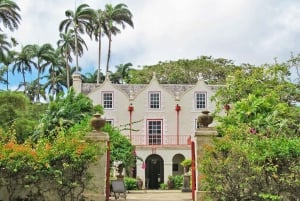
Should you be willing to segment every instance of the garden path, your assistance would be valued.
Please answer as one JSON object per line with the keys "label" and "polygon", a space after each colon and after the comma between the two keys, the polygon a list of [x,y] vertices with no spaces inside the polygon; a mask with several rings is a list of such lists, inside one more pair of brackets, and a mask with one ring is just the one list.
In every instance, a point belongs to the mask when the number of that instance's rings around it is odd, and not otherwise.
{"label": "garden path", "polygon": [[[138,191],[131,191],[128,193],[127,194],[127,201],[192,201],[192,193],[188,192],[181,192],[181,190],[142,190]],[[117,200],[121,201],[125,200],[124,197],[123,198],[121,194],[121,197]],[[110,197],[110,201],[112,201],[116,199],[114,197]]]}

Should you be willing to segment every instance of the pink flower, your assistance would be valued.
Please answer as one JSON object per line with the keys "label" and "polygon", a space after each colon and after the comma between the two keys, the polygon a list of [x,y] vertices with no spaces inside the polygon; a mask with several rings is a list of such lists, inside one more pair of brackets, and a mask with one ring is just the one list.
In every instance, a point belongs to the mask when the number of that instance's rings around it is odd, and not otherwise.
{"label": "pink flower", "polygon": [[146,168],[146,164],[144,163],[142,163],[142,167],[140,168],[145,169]]}
{"label": "pink flower", "polygon": [[252,128],[248,131],[252,134],[256,134],[256,132],[257,132],[255,128]]}

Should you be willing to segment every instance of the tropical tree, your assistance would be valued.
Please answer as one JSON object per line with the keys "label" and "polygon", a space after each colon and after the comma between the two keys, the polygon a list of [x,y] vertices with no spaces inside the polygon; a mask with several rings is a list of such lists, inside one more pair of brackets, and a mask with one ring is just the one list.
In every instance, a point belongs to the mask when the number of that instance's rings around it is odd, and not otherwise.
{"label": "tropical tree", "polygon": [[[19,13],[20,9],[17,4],[13,1],[9,0],[0,0],[0,21],[3,25],[4,27],[10,29],[8,30],[13,31],[18,28],[19,22],[20,24],[21,17]],[[1,27],[0,30],[1,31],[2,31]]]}
{"label": "tropical tree", "polygon": [[116,35],[122,31],[118,28],[119,24],[124,29],[127,23],[130,27],[134,27],[134,25],[132,19],[132,14],[125,4],[120,3],[115,6],[111,4],[106,4],[105,7],[104,13],[105,25],[107,30],[105,30],[105,34],[107,35],[109,43],[108,50],[106,68],[106,72],[110,71],[109,70],[109,64],[111,52],[112,35]]}
{"label": "tropical tree", "polygon": [[[57,43],[59,50],[60,48],[61,53],[65,60],[66,75],[67,81],[67,87],[69,90],[70,86],[70,66],[69,62],[71,63],[73,59],[72,58],[71,53],[74,53],[76,56],[75,39],[75,35],[74,30],[70,29],[65,33],[62,32],[59,34],[60,38]],[[83,55],[83,45],[86,49],[87,47],[85,42],[78,34],[77,38],[78,44],[77,42],[78,51],[78,55],[81,56]]]}
{"label": "tropical tree", "polygon": [[2,91],[4,92],[0,92],[0,116],[1,114],[0,122],[0,128],[5,129],[5,130],[9,128],[18,117],[18,110],[23,110],[24,112],[26,105],[26,99],[24,95],[19,92],[19,93],[8,91]]}
{"label": "tropical tree", "polygon": [[[78,62],[78,58],[79,54],[78,45],[80,41],[78,39],[79,34],[83,34],[87,31],[85,30],[91,30],[92,26],[91,22],[94,18],[95,14],[94,10],[89,7],[90,6],[86,4],[82,4],[77,7],[75,11],[69,10],[66,11],[65,14],[67,18],[61,22],[59,26],[59,30],[61,33],[64,29],[64,32],[67,33],[69,29],[74,30],[75,44],[76,67],[76,73],[78,70],[79,65]],[[86,32],[90,33],[90,31]]]}
{"label": "tropical tree", "polygon": [[26,92],[26,96],[28,97],[31,102],[36,102],[41,97],[45,100],[46,100],[46,95],[43,84],[42,84],[37,80],[39,79],[36,79],[30,82],[26,83],[27,88]]}
{"label": "tropical tree", "polygon": [[46,67],[50,65],[50,63],[56,59],[54,56],[54,50],[51,44],[47,43],[40,46],[41,45],[29,45],[27,46],[29,50],[29,55],[33,60],[34,67],[37,69],[37,78],[35,82],[34,83],[36,87],[36,101],[39,102],[40,100],[40,89],[41,91],[40,81],[42,73],[45,71]]}
{"label": "tropical tree", "polygon": [[12,73],[14,74],[16,70],[19,73],[21,73],[23,78],[23,81],[20,85],[19,83],[19,88],[22,86],[24,86],[24,92],[25,94],[27,89],[26,86],[26,76],[25,78],[26,72],[32,73],[32,67],[30,66],[34,65],[34,63],[31,58],[30,55],[30,51],[27,45],[26,47],[22,47],[20,52],[17,52],[13,66]]}
{"label": "tropical tree", "polygon": [[4,56],[5,58],[5,56],[9,51],[12,46],[10,42],[6,40],[8,39],[7,38],[6,34],[1,34],[0,32],[0,57],[1,61]]}
{"label": "tropical tree", "polygon": [[7,66],[3,66],[1,67],[0,68],[0,83],[7,84],[8,82],[8,81],[5,77],[4,79],[4,75],[7,71]]}
{"label": "tropical tree", "polygon": [[86,75],[82,75],[83,82],[86,83],[95,83],[97,81],[97,77],[98,71],[93,72],[95,73],[92,73],[88,72],[84,74]]}
{"label": "tropical tree", "polygon": [[230,107],[226,107],[227,116],[217,116],[218,124],[217,128],[218,132],[221,137],[214,140],[212,145],[208,145],[204,148],[206,152],[205,157],[201,159],[201,189],[210,191],[213,200],[255,200],[259,201],[266,200],[296,200],[300,195],[297,190],[300,186],[299,182],[294,179],[299,177],[300,160],[299,159],[300,131],[299,127],[300,123],[300,108],[290,103],[295,99],[295,93],[297,93],[296,85],[290,82],[288,75],[290,74],[288,66],[285,63],[281,64],[277,63],[254,68],[250,71],[248,70],[238,70],[232,73],[224,87],[220,88],[215,98],[219,106],[225,106],[222,104],[230,104]]}
{"label": "tropical tree", "polygon": [[155,72],[158,80],[163,84],[195,84],[201,77],[204,81],[209,84],[225,84],[227,75],[228,75],[236,69],[250,69],[255,67],[247,64],[243,64],[239,66],[234,64],[233,61],[222,58],[214,58],[210,56],[201,56],[197,58],[189,60],[190,59],[180,59],[175,61],[171,61],[159,62],[157,64],[145,66],[141,69],[129,69],[128,74],[128,83],[132,83],[145,84],[150,82],[153,72]]}
{"label": "tropical tree", "polygon": [[8,91],[9,79],[9,72],[10,68],[9,70],[10,65],[14,62],[15,55],[18,53],[15,51],[10,51],[5,55],[4,56],[1,60],[1,61],[3,64],[3,70],[5,70],[6,74],[6,79],[5,77],[6,83],[6,87]]}
{"label": "tropical tree", "polygon": [[98,85],[100,81],[101,63],[101,56],[102,42],[101,38],[104,34],[105,31],[107,34],[107,30],[105,20],[104,11],[103,11],[100,9],[99,9],[95,11],[95,17],[93,21],[93,27],[92,31],[96,41],[98,41],[98,63],[97,74],[97,78],[96,82]]}
{"label": "tropical tree", "polygon": [[126,83],[128,83],[127,81],[129,77],[129,74],[130,68],[132,65],[132,63],[128,63],[124,64],[120,64],[116,66],[117,69],[115,73],[113,73],[117,75],[118,78],[119,76],[119,80],[118,82],[122,84],[123,84],[125,80]]}
{"label": "tropical tree", "polygon": [[93,114],[94,108],[92,102],[89,98],[82,94],[76,94],[72,88],[68,91],[66,96],[60,93],[55,97],[51,97],[50,100],[47,111],[44,115],[42,119],[38,129],[36,133],[36,137],[41,137],[39,136],[44,135],[50,139],[54,139],[59,132],[58,128],[67,129],[78,123],[87,117],[89,117]]}
{"label": "tropical tree", "polygon": [[[63,92],[65,85],[64,86],[65,81],[65,77],[62,76],[66,74],[62,72],[64,71],[63,66],[67,66],[65,63],[64,59],[61,54],[61,50],[59,49],[57,49],[53,52],[54,54],[55,59],[50,62],[49,71],[50,72],[43,77],[44,78],[47,80],[44,86],[45,91],[48,87],[48,93],[51,93],[53,96],[61,92]],[[66,71],[69,69],[67,68],[64,70]],[[69,84],[69,81],[67,81],[67,84]]]}

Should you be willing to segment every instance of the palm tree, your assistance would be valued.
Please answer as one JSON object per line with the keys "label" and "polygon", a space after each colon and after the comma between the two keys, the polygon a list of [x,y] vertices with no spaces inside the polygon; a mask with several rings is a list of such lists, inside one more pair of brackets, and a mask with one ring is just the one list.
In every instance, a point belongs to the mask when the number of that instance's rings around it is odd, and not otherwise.
{"label": "palm tree", "polygon": [[101,56],[102,42],[101,38],[104,34],[105,31],[107,34],[107,29],[105,21],[105,13],[100,9],[99,9],[95,11],[95,17],[93,21],[93,29],[92,31],[96,41],[98,41],[98,61],[97,74],[97,78],[96,82],[98,85],[100,81],[101,61]]}
{"label": "palm tree", "polygon": [[123,84],[124,82],[124,80],[128,79],[128,76],[130,68],[132,65],[132,63],[127,63],[125,64],[120,64],[116,66],[117,70],[115,74],[119,74],[118,75],[120,78],[120,83]]}
{"label": "palm tree", "polygon": [[110,71],[109,70],[109,65],[111,50],[112,35],[116,35],[116,34],[121,32],[119,28],[116,26],[121,25],[124,30],[126,24],[131,25],[129,26],[134,27],[132,19],[132,15],[128,8],[127,9],[127,5],[120,3],[113,7],[112,4],[106,4],[104,13],[106,26],[107,28],[106,34],[108,38],[109,42],[108,52],[107,57],[106,72]]}
{"label": "palm tree", "polygon": [[5,56],[9,51],[12,46],[10,42],[7,41],[7,37],[6,34],[1,34],[0,32],[0,58],[6,57]]}
{"label": "palm tree", "polygon": [[75,46],[76,66],[76,73],[78,70],[78,58],[79,54],[78,51],[78,46],[79,40],[78,42],[78,37],[79,33],[84,34],[87,29],[90,34],[92,27],[91,21],[94,19],[95,14],[94,10],[89,7],[89,5],[85,4],[80,4],[75,11],[69,10],[66,11],[65,14],[67,18],[60,23],[59,28],[60,33],[61,31],[62,33],[63,29],[66,34],[68,30],[72,29],[74,30],[75,42]]}
{"label": "palm tree", "polygon": [[[94,73],[90,73],[90,72],[85,73],[85,75],[82,75],[83,81],[83,83],[95,83],[97,81],[98,77],[98,71],[97,69]],[[103,73],[100,73],[99,78],[99,80],[103,82],[105,79],[105,75],[104,77]]]}
{"label": "palm tree", "polygon": [[5,54],[3,58],[1,58],[1,62],[3,63],[3,67],[6,71],[6,80],[5,78],[6,82],[7,89],[8,91],[9,79],[9,67],[14,61],[15,57],[17,53],[16,51],[8,51],[6,55]]}
{"label": "palm tree", "polygon": [[1,66],[0,69],[0,83],[7,84],[8,82],[9,81],[5,78],[4,77],[5,72],[7,71],[7,66]]}
{"label": "palm tree", "polygon": [[34,67],[36,68],[38,73],[37,72],[36,87],[37,87],[36,92],[37,92],[36,97],[37,98],[36,101],[39,102],[40,100],[40,91],[41,87],[40,84],[41,74],[45,72],[46,67],[50,65],[50,63],[56,59],[54,55],[54,50],[51,44],[49,44],[47,43],[40,46],[38,45],[28,45],[28,47],[30,51],[29,56],[36,60],[34,62]]}
{"label": "palm tree", "polygon": [[[59,49],[61,53],[65,60],[65,64],[67,79],[67,87],[69,90],[70,86],[70,69],[69,62],[73,62],[72,61],[71,53],[74,53],[76,56],[75,39],[75,35],[74,30],[69,30],[65,33],[62,33],[62,32],[59,34],[60,38],[57,43]],[[81,56],[82,56],[83,52],[83,45],[87,48],[86,44],[83,39],[79,36],[77,36],[78,44],[77,43],[78,49],[78,55]]]}
{"label": "palm tree", "polygon": [[15,63],[13,65],[12,73],[14,74],[16,70],[18,73],[22,73],[23,79],[23,83],[19,84],[23,86],[24,86],[24,92],[25,94],[27,89],[25,75],[27,70],[30,74],[32,71],[31,65],[34,65],[34,63],[31,59],[29,55],[30,49],[29,51],[28,46],[25,46],[24,48],[23,46],[20,52],[17,52],[15,59]]}
{"label": "palm tree", "polygon": [[12,44],[11,43],[7,41],[7,37],[6,34],[4,34],[0,33],[0,63],[3,63],[4,65],[2,70],[6,70],[7,74],[7,76],[5,80],[2,80],[7,86],[8,89],[8,71],[9,67],[7,66],[11,63],[8,63],[8,57],[7,59],[11,46],[12,48]]}
{"label": "palm tree", "polygon": [[31,81],[33,82],[27,83],[27,86],[26,90],[27,88],[26,94],[30,101],[33,102],[40,99],[40,97],[44,97],[42,98],[46,99],[46,95],[43,85],[41,88],[41,85],[38,80],[39,79],[34,79],[36,80]]}
{"label": "palm tree", "polygon": [[61,76],[63,75],[63,66],[65,66],[65,62],[64,59],[61,54],[61,50],[59,49],[57,49],[54,51],[55,59],[50,62],[49,74],[46,75],[42,78],[46,78],[47,82],[45,83],[44,87],[49,89],[48,92],[49,93],[51,92],[53,96],[64,90],[64,87],[67,87],[62,83],[64,83],[65,77]]}
{"label": "palm tree", "polygon": [[[10,29],[8,30],[13,31],[18,28],[19,22],[20,24],[21,17],[19,13],[20,9],[17,4],[13,1],[9,0],[0,0],[0,22],[3,23],[4,27]],[[2,31],[1,27],[0,30],[1,31]]]}

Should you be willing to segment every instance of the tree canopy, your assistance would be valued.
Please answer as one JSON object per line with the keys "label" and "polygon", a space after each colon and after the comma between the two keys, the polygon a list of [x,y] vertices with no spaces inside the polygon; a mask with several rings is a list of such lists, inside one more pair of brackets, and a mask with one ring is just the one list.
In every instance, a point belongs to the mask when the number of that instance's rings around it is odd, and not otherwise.
{"label": "tree canopy", "polygon": [[215,139],[213,145],[205,147],[206,155],[202,161],[201,170],[204,173],[202,186],[203,190],[208,190],[212,192],[211,196],[215,199],[224,200],[295,200],[300,196],[299,192],[300,184],[297,179],[300,175],[300,162],[299,158],[300,154],[300,108],[293,103],[299,95],[296,85],[288,80],[289,71],[287,65],[276,63],[262,68],[254,68],[250,71],[240,70],[233,72],[227,80],[226,86],[220,89],[215,97],[219,107],[219,112],[225,106],[227,115],[223,116],[216,116],[219,123],[217,128],[218,132],[221,137]]}

